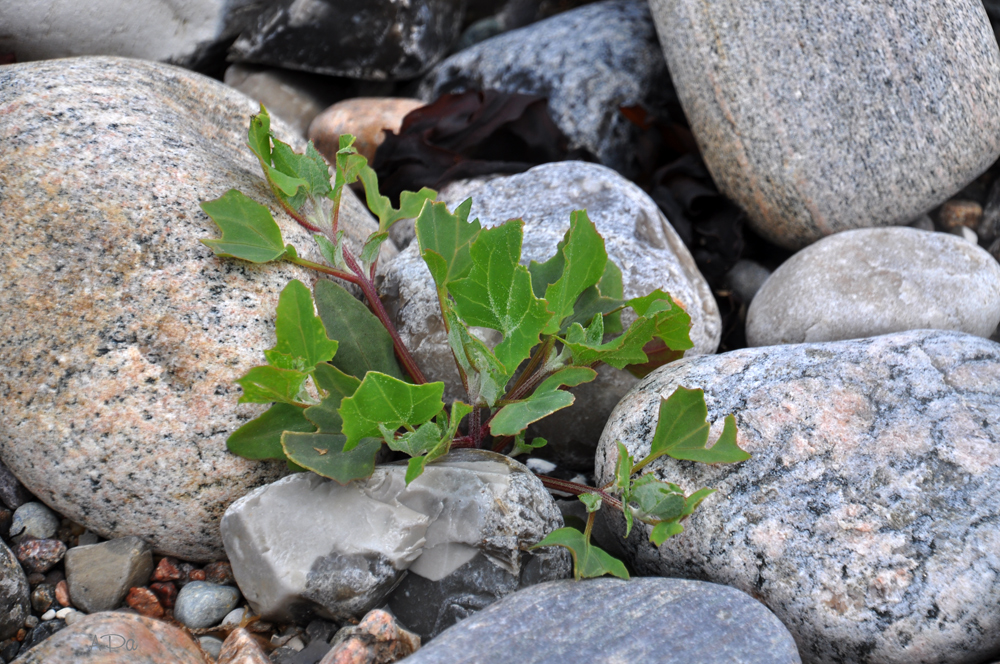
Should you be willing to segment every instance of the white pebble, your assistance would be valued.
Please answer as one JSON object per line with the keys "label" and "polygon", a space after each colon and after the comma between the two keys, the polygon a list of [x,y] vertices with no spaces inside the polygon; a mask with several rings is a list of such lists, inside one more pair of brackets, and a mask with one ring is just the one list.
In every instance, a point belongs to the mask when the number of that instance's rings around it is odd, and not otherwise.
{"label": "white pebble", "polygon": [[254,614],[247,608],[237,608],[226,615],[221,624],[223,626],[231,625],[234,626],[238,626],[246,613],[247,618]]}
{"label": "white pebble", "polygon": [[290,648],[297,652],[302,650],[305,646],[304,642],[297,636],[290,639],[284,646]]}
{"label": "white pebble", "polygon": [[55,612],[55,617],[60,619],[64,619],[70,614],[75,612],[74,608],[69,607],[65,607]]}
{"label": "white pebble", "polygon": [[86,614],[78,611],[73,611],[66,616],[64,620],[68,626],[73,624],[83,619]]}
{"label": "white pebble", "polygon": [[43,621],[48,621],[52,620],[56,618],[56,613],[54,609],[50,609],[46,611],[46,612],[42,614],[41,619]]}

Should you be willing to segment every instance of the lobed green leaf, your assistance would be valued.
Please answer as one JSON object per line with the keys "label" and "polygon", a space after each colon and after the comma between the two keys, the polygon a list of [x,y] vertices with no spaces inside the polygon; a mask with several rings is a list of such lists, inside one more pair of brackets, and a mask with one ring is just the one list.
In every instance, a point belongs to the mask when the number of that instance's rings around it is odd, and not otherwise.
{"label": "lobed green leaf", "polygon": [[251,369],[241,378],[235,381],[243,388],[243,394],[237,403],[265,403],[278,402],[294,404],[299,403],[303,397],[304,385],[309,374],[298,371],[267,366],[259,366]]}
{"label": "lobed green leaf", "polygon": [[490,424],[490,431],[495,436],[514,435],[522,431],[530,424],[556,411],[569,406],[574,402],[574,397],[571,393],[557,389],[561,386],[573,387],[594,380],[598,374],[588,367],[579,367],[571,366],[558,371],[541,383],[528,398],[504,405],[493,418]]}
{"label": "lobed green leaf", "polygon": [[610,574],[619,578],[628,579],[629,575],[623,563],[599,548],[591,544],[583,533],[573,528],[560,528],[552,532],[536,545],[532,549],[544,546],[560,546],[569,550],[574,560],[574,577],[578,580],[582,578],[594,578]]}
{"label": "lobed green leaf", "polygon": [[[545,273],[546,280],[554,276],[557,266],[545,267],[556,261],[562,265],[558,278],[546,286],[545,295],[548,309],[554,313],[543,333],[552,334],[559,332],[563,320],[574,313],[574,305],[585,290],[598,284],[604,274],[608,259],[603,238],[598,233],[595,225],[588,218],[584,210],[571,213],[570,227],[558,245],[556,255],[539,268],[539,273]],[[534,272],[532,276],[534,286]]]}
{"label": "lobed green leaf", "polygon": [[376,456],[380,450],[382,441],[378,438],[363,438],[352,450],[346,450],[346,436],[339,434],[315,433],[297,433],[289,431],[282,436],[282,447],[288,459],[297,465],[342,484],[371,476],[374,469]]}
{"label": "lobed green leaf", "polygon": [[404,426],[414,427],[429,421],[445,407],[442,401],[444,386],[442,382],[414,385],[376,371],[369,371],[352,397],[343,399],[339,412],[343,422],[342,430],[347,436],[346,450],[352,449],[362,438],[370,436],[381,436],[381,426],[394,430]]}
{"label": "lobed green leaf", "polygon": [[276,366],[271,360],[273,355],[289,356],[299,359],[311,370],[316,364],[328,361],[333,358],[338,348],[338,342],[328,338],[327,333],[322,321],[316,314],[311,293],[307,287],[298,280],[292,279],[281,292],[278,305],[275,326],[277,341],[273,348],[264,352],[269,362]]}
{"label": "lobed green leaf", "polygon": [[286,250],[280,229],[266,206],[257,203],[242,193],[234,189],[230,189],[221,198],[201,203],[200,207],[216,224],[222,233],[222,239],[201,240],[201,242],[210,247],[216,255],[241,259],[256,263],[266,263],[282,257]]}
{"label": "lobed green leaf", "polygon": [[467,199],[451,214],[444,203],[429,203],[423,207],[416,219],[415,230],[422,256],[430,271],[440,294],[446,293],[449,284],[468,275],[473,265],[470,250],[471,244],[482,228],[477,220],[468,223],[468,216],[471,209],[471,199]]}
{"label": "lobed green leaf", "polygon": [[240,427],[227,438],[227,448],[235,454],[248,459],[286,459],[281,443],[281,436],[285,431],[302,432],[312,432],[315,428],[312,422],[307,420],[301,407],[283,403],[275,403],[261,415]]}
{"label": "lobed green leaf", "polygon": [[732,463],[749,459],[750,455],[738,447],[735,418],[731,415],[726,417],[722,434],[713,446],[706,449],[710,427],[707,421],[707,407],[705,403],[703,390],[678,387],[670,397],[661,401],[659,408],[659,417],[651,446],[650,456],[655,457],[665,454],[677,459],[714,463]]}

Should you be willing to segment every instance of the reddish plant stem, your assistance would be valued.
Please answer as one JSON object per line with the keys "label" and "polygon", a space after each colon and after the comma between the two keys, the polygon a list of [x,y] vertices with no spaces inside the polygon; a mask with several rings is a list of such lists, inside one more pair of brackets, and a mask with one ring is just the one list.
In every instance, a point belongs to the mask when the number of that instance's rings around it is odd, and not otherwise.
{"label": "reddish plant stem", "polygon": [[360,281],[356,275],[300,258],[292,259],[286,257],[285,260],[297,265],[339,278],[354,284],[360,285]]}
{"label": "reddish plant stem", "polygon": [[469,426],[470,435],[473,443],[473,447],[478,448],[480,447],[484,434],[480,425],[480,409],[475,405],[472,410]]}
{"label": "reddish plant stem", "polygon": [[287,203],[279,194],[275,185],[272,184],[272,190],[284,210],[303,227],[311,232],[322,232],[320,228],[311,223],[302,215],[297,211],[292,208]]}
{"label": "reddish plant stem", "polygon": [[505,448],[510,444],[513,439],[512,436],[501,436],[495,440],[492,450],[498,453],[502,453]]}
{"label": "reddish plant stem", "polygon": [[389,333],[392,340],[396,354],[406,371],[413,379],[416,384],[424,384],[428,382],[422,373],[397,332],[379,298],[372,281],[368,279],[349,250],[345,248],[343,253],[345,262],[350,270],[358,277],[358,284],[366,298],[370,308]]}
{"label": "reddish plant stem", "polygon": [[602,498],[603,503],[607,504],[620,511],[623,509],[621,501],[616,497],[600,489],[581,484],[544,475],[537,475],[547,489],[551,489],[578,496],[584,493],[589,493],[597,495]]}

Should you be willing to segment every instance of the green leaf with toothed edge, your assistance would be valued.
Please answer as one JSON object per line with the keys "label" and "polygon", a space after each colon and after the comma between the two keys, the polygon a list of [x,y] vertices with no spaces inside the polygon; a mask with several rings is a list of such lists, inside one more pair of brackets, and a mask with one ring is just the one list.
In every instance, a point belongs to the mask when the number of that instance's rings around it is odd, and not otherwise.
{"label": "green leaf with toothed edge", "polygon": [[272,358],[284,363],[278,356],[289,356],[302,361],[310,372],[317,363],[326,362],[333,358],[339,346],[337,341],[329,339],[322,321],[316,314],[310,290],[298,280],[293,279],[285,286],[279,297],[275,326],[277,340],[273,348],[263,352],[273,366]]}
{"label": "green leaf with toothed edge", "polygon": [[309,196],[317,198],[327,196],[332,190],[328,165],[310,140],[307,144],[305,154],[295,153],[288,144],[276,139],[272,139],[274,146],[272,152],[272,157],[275,169],[287,176],[300,180],[305,188],[304,193]]}
{"label": "green leaf with toothed edge", "polygon": [[281,444],[281,436],[285,431],[302,432],[312,432],[315,428],[312,422],[307,420],[301,407],[283,403],[275,403],[261,415],[240,427],[228,437],[226,442],[228,450],[246,459],[286,459]]}
{"label": "green leaf with toothed edge", "polygon": [[320,433],[342,433],[342,421],[338,411],[341,404],[342,399],[353,395],[361,381],[344,373],[326,362],[315,365],[313,378],[318,388],[326,393],[319,404],[306,408],[305,417],[319,428]]}
{"label": "green leaf with toothed edge", "polygon": [[221,198],[201,203],[200,207],[215,223],[223,234],[221,239],[200,240],[202,243],[210,247],[216,255],[237,258],[256,263],[265,263],[281,258],[286,252],[280,229],[266,206],[259,204],[235,189],[230,189]]}
{"label": "green leaf with toothed edge", "polygon": [[446,292],[449,284],[468,275],[473,265],[469,248],[482,228],[477,219],[469,223],[468,218],[471,208],[472,199],[467,199],[451,214],[444,203],[429,203],[422,208],[415,222],[415,231],[421,254],[430,271],[440,293]]}
{"label": "green leaf with toothed edge", "polygon": [[[559,332],[563,320],[574,313],[574,306],[582,293],[588,288],[596,285],[602,279],[608,259],[603,238],[598,233],[595,225],[588,218],[584,210],[571,213],[570,226],[557,247],[557,254],[545,264],[539,267],[540,272],[546,272],[546,281],[554,275],[556,267],[545,267],[552,262],[562,263],[558,278],[545,288],[545,298],[548,309],[554,313],[543,333],[552,334]],[[532,285],[537,295],[537,289],[534,285],[534,274],[532,274]]]}
{"label": "green leaf with toothed edge", "polygon": [[587,367],[568,367],[558,371],[543,381],[530,396],[502,407],[493,418],[490,424],[490,431],[495,436],[514,435],[523,430],[530,424],[556,411],[569,406],[574,402],[574,395],[558,388],[562,386],[573,387],[594,380],[597,374],[594,370]]}
{"label": "green leaf with toothed edge", "polygon": [[471,334],[465,325],[446,304],[444,315],[448,325],[448,341],[455,359],[466,375],[469,397],[478,405],[492,408],[503,395],[510,376],[506,369],[483,342]]}
{"label": "green leaf with toothed edge", "polygon": [[600,314],[604,316],[604,333],[609,334],[617,334],[622,332],[621,317],[620,312],[610,313],[623,305],[623,284],[622,273],[615,263],[609,259],[605,265],[605,269],[600,281],[596,286],[590,286],[581,293],[574,306],[572,315],[563,320],[560,332],[564,333],[574,322],[584,325],[591,321],[595,315]]}
{"label": "green leaf with toothed edge", "polygon": [[259,366],[251,369],[241,378],[235,381],[243,388],[243,394],[237,403],[269,403],[273,402],[292,403],[300,403],[303,398],[309,398],[304,392],[304,385],[309,374],[293,370],[283,369],[270,366]]}
{"label": "green leaf with toothed edge", "polygon": [[439,443],[442,435],[441,429],[435,422],[428,422],[418,427],[414,431],[396,435],[395,430],[379,423],[378,427],[383,439],[392,450],[405,453],[412,457],[422,455]]}
{"label": "green leaf with toothed edge", "polygon": [[381,438],[363,438],[353,450],[344,451],[346,436],[339,434],[309,433],[286,432],[282,437],[282,446],[289,460],[304,468],[342,484],[371,476],[374,469],[375,459],[381,447],[382,442]]}
{"label": "green leaf with toothed edge", "polygon": [[656,319],[655,337],[661,339],[672,351],[681,351],[694,347],[689,335],[691,323],[690,315],[668,294],[658,289],[643,297],[630,299],[626,302],[639,316]]}
{"label": "green leaf with toothed edge", "polygon": [[590,543],[588,538],[581,532],[573,528],[560,528],[552,532],[531,549],[547,546],[560,546],[569,550],[573,558],[574,564],[574,577],[578,580],[582,578],[594,578],[609,574],[624,579],[629,579],[629,574],[623,563],[604,551]]}
{"label": "green leaf with toothed edge", "polygon": [[604,335],[603,316],[596,314],[586,329],[575,323],[568,330],[563,344],[571,351],[574,364],[589,365],[595,362],[603,362],[620,369],[627,365],[645,362],[647,358],[642,347],[651,340],[656,330],[656,319],[641,317],[635,320],[623,334],[605,343],[600,343]]}
{"label": "green leaf with toothed edge", "polygon": [[426,201],[431,201],[436,198],[437,192],[425,187],[416,192],[403,191],[400,195],[400,209],[392,208],[389,198],[380,194],[375,171],[366,165],[358,168],[358,177],[361,181],[365,190],[366,202],[369,209],[379,220],[379,231],[388,231],[394,223],[400,220],[417,217]]}
{"label": "green leaf with toothed edge", "polygon": [[712,447],[706,448],[709,432],[709,426],[703,390],[679,387],[666,399],[661,400],[656,428],[651,446],[650,456],[657,457],[665,454],[677,459],[714,463],[733,463],[749,459],[750,455],[738,447],[735,418],[731,415],[726,416],[722,434]]}
{"label": "green leaf with toothed edge", "polygon": [[494,350],[495,355],[509,373],[513,373],[521,362],[529,357],[530,351],[540,340],[540,334],[552,316],[544,302],[533,295],[529,271],[519,264],[524,223],[520,220],[512,220],[493,228],[482,230],[469,247],[473,265],[468,276],[451,283],[449,290],[455,301],[456,312],[469,325],[487,327],[502,332],[503,339]]}
{"label": "green leaf with toothed edge", "polygon": [[459,426],[463,418],[472,412],[472,407],[462,402],[453,402],[450,415],[443,411],[436,419],[439,424],[445,419],[446,423],[440,426],[444,433],[437,444],[424,455],[409,459],[405,480],[407,485],[421,475],[426,465],[434,460],[443,456],[449,452],[452,442],[456,435]]}
{"label": "green leaf with toothed edge", "polygon": [[352,397],[343,399],[339,412],[343,421],[342,430],[348,437],[345,449],[350,450],[362,437],[382,435],[381,426],[393,430],[403,427],[415,427],[429,421],[442,411],[444,404],[441,400],[445,384],[441,382],[414,385],[375,371],[369,371]]}

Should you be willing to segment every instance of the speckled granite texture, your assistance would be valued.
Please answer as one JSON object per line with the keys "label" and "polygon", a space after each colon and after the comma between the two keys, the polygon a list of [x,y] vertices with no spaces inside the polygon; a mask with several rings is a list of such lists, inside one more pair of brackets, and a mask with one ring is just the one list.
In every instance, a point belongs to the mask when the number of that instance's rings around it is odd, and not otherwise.
{"label": "speckled granite texture", "polygon": [[49,637],[16,660],[21,664],[207,664],[211,661],[201,651],[191,637],[179,628],[166,622],[128,613],[102,612],[89,615]]}
{"label": "speckled granite texture", "polygon": [[1000,322],[1000,265],[987,251],[955,235],[903,227],[860,229],[838,233],[803,249],[781,265],[759,290],[748,310],[746,324],[747,343],[751,346],[827,341],[866,337],[915,329],[951,329],[989,338]]}
{"label": "speckled granite texture", "polygon": [[753,227],[770,240],[789,248],[799,248],[832,233],[853,228],[907,223],[951,196],[988,167],[1000,153],[1000,51],[980,0],[911,0],[816,2],[805,0],[649,0],[674,84],[707,164],[720,190],[747,210]]}
{"label": "speckled granite texture", "polygon": [[[550,259],[569,226],[571,212],[584,208],[605,240],[609,256],[622,270],[625,297],[643,296],[661,287],[684,306],[692,318],[691,336],[694,346],[690,354],[713,353],[718,346],[722,321],[710,289],[686,247],[652,200],[642,190],[607,167],[582,162],[568,161],[540,165],[519,175],[454,182],[438,195],[452,210],[468,197],[474,198],[470,218],[477,218],[488,227],[516,217],[525,220],[522,263]],[[447,398],[465,397],[440,318],[440,309],[431,278],[414,242],[384,269],[382,292],[402,338],[430,380],[445,380]],[[573,391],[581,397],[577,404],[546,419],[546,425],[562,431],[563,436],[548,438],[553,445],[558,438],[567,449],[581,444],[594,450],[608,413],[635,381],[628,373],[613,370],[601,372],[601,377],[591,385]],[[614,390],[612,397],[601,391]]]}
{"label": "speckled granite texture", "polygon": [[669,78],[646,0],[608,0],[568,11],[526,27],[497,36],[456,53],[436,66],[425,78],[419,94],[428,103],[445,93],[479,89],[488,89],[541,95],[548,98],[553,119],[569,139],[572,147],[584,147],[596,156],[600,162],[628,175],[637,170],[633,149],[638,129],[621,114],[619,107],[640,104],[656,106],[657,86]]}
{"label": "speckled granite texture", "polygon": [[[739,428],[739,443],[754,456],[742,464],[711,466],[662,458],[649,466],[651,472],[690,491],[706,486],[717,489],[686,522],[686,531],[656,548],[648,542],[649,527],[641,523],[624,545],[639,573],[704,579],[741,589],[764,602],[793,633],[804,662],[837,664],[970,664],[989,661],[1000,651],[1000,422],[1000,344],[962,333],[923,330],[858,340],[741,350],[715,356],[685,359],[649,374],[616,408],[602,437],[597,459],[598,482],[608,481],[616,458],[615,441],[620,440],[637,458],[649,451],[659,400],[680,385],[704,389],[715,436],[721,432],[722,417],[735,412]],[[620,516],[611,525],[624,533]]]}
{"label": "speckled granite texture", "polygon": [[[277,479],[285,472],[281,464],[247,461],[227,452],[224,442],[229,433],[265,408],[258,405],[235,406],[241,390],[232,381],[263,360],[262,351],[274,345],[273,319],[279,293],[292,277],[313,284],[313,273],[286,264],[261,266],[215,257],[198,239],[219,236],[216,226],[197,206],[235,186],[260,202],[272,202],[254,157],[244,145],[249,116],[258,109],[248,98],[210,79],[167,65],[116,58],[77,58],[0,67],[0,289],[0,458],[31,491],[54,509],[106,538],[139,535],[161,553],[205,561],[223,555],[218,522],[227,506],[255,486]],[[310,235],[271,205],[286,238],[308,257],[319,259]],[[369,223],[352,197],[349,202],[351,226]],[[292,133],[276,121],[275,130],[289,141]]]}
{"label": "speckled granite texture", "polygon": [[745,594],[725,586],[679,579],[637,578],[628,581],[606,578],[581,581],[553,581],[522,590],[445,631],[406,661],[413,664],[506,664],[609,663],[702,664],[799,664],[801,660],[789,632],[768,609]]}

